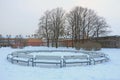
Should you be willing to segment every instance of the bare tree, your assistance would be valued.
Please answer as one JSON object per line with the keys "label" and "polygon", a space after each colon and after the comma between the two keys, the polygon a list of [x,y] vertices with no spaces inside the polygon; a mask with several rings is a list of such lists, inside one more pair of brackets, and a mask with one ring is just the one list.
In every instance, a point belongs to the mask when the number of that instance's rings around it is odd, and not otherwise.
{"label": "bare tree", "polygon": [[37,34],[40,36],[38,37],[42,37],[46,38],[47,42],[47,46],[49,47],[50,39],[51,31],[50,27],[51,27],[50,15],[50,11],[46,11],[42,17],[40,19],[39,28]]}
{"label": "bare tree", "polygon": [[75,41],[74,44],[76,43],[78,44],[81,39],[84,44],[84,39],[88,39],[92,37],[99,37],[99,35],[105,34],[107,32],[107,28],[109,27],[106,22],[104,18],[98,16],[93,10],[81,7],[75,7],[74,9],[70,11],[67,15],[67,20],[69,24],[69,26],[67,26],[71,29],[70,31],[72,35],[72,40]]}
{"label": "bare tree", "polygon": [[74,22],[75,24],[74,20],[75,22],[74,18],[74,14],[71,10],[70,13],[69,13],[65,16],[67,16],[67,25],[68,23],[67,28],[67,32],[68,30],[71,35],[72,41],[72,47],[74,47],[74,38],[75,34],[74,36],[75,31],[74,28],[75,25]]}
{"label": "bare tree", "polygon": [[[86,13],[86,9],[85,9],[81,7],[76,7],[71,11],[69,12],[71,13],[68,13],[67,17],[69,25],[71,29],[72,39],[72,41],[74,41],[74,43],[78,43],[82,37],[83,34],[84,36],[84,33],[85,29],[84,31],[85,27],[84,29],[85,23],[85,18],[86,14],[84,13]],[[73,42],[71,43],[73,44]],[[83,33],[82,34],[82,32],[83,32]],[[75,40],[73,40],[73,39],[74,39]]]}
{"label": "bare tree", "polygon": [[[61,8],[58,8],[51,10],[51,14],[50,17],[52,25],[51,28],[53,37],[52,35],[52,39],[53,45],[55,45],[56,49],[58,46],[58,41],[59,37],[63,35],[64,29],[65,25],[64,27],[65,21],[65,11]],[[55,43],[55,44],[54,44],[54,43]]]}
{"label": "bare tree", "polygon": [[97,26],[96,27],[96,35],[97,39],[100,35],[104,35],[108,32],[107,29],[109,27],[104,18],[100,17],[98,18],[98,22],[96,22]]}
{"label": "bare tree", "polygon": [[81,39],[83,44],[86,38],[87,39],[88,39],[101,36],[104,34],[106,34],[108,32],[107,29],[109,27],[104,18],[101,17],[96,14],[95,11],[92,10],[87,8],[79,7],[80,6],[73,8],[70,12],[65,15],[65,11],[61,8],[51,9],[53,10],[48,11],[47,10],[41,18],[40,17],[39,28],[37,32],[38,37],[45,38],[46,38],[47,42],[47,46],[49,47],[50,39],[52,43],[52,46],[55,46],[57,48],[59,43],[58,43],[60,35],[61,36],[65,36],[67,37],[68,35],[65,35],[69,33],[69,37],[70,35],[72,38],[72,47],[76,46],[74,45],[80,43]]}

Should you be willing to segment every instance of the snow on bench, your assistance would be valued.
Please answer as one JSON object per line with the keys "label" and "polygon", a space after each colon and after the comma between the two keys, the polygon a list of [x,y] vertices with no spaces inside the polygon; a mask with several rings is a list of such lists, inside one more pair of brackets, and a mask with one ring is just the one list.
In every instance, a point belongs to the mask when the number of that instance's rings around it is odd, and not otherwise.
{"label": "snow on bench", "polygon": [[63,66],[66,66],[66,64],[70,64],[83,63],[87,63],[87,65],[90,65],[91,63],[90,59],[86,56],[88,55],[73,55],[69,56],[63,56]]}
{"label": "snow on bench", "polygon": [[16,52],[12,52],[12,53],[7,55],[7,60],[11,61],[13,57],[17,57],[18,55],[18,53]]}
{"label": "snow on bench", "polygon": [[33,66],[36,66],[37,63],[46,64],[60,64],[60,67],[62,67],[62,61],[61,56],[48,56],[40,55],[36,55],[34,59],[33,60]]}
{"label": "snow on bench", "polygon": [[104,61],[108,61],[110,59],[103,53],[91,53],[90,55],[89,53],[89,57],[92,61],[93,59],[94,64],[96,64],[98,62],[102,63]]}
{"label": "snow on bench", "polygon": [[[77,51],[59,50],[29,50],[27,51],[20,51],[12,52],[12,53],[7,55],[7,60],[12,62],[13,64],[16,60],[17,64],[19,62],[23,62],[27,63],[28,66],[30,62],[31,64],[32,62],[32,66],[36,66],[36,64],[57,64],[55,65],[59,64],[61,68],[62,67],[63,67],[67,65],[68,64],[84,64],[86,63],[87,65],[91,65],[92,63],[95,64],[98,62],[102,63],[104,61],[108,61],[109,59],[104,53],[93,51],[79,51],[79,53],[84,53],[80,55],[75,55],[78,54],[76,52]],[[77,54],[74,55],[75,54],[68,54],[64,53],[63,55],[58,54],[60,55],[53,55],[52,53],[50,54],[43,54],[40,52],[75,52]],[[36,53],[38,54],[35,54]]]}
{"label": "snow on bench", "polygon": [[28,66],[30,61],[31,62],[32,62],[33,56],[34,55],[21,54],[22,53],[19,54],[18,52],[17,56],[15,56],[12,58],[10,59],[12,59],[11,62],[14,63],[14,61],[20,62],[24,62],[27,63]]}
{"label": "snow on bench", "polygon": [[10,62],[13,57],[17,57],[19,53],[20,54],[26,54],[28,52],[20,51],[14,51],[16,52],[12,52],[12,53],[7,55],[7,60],[10,60]]}

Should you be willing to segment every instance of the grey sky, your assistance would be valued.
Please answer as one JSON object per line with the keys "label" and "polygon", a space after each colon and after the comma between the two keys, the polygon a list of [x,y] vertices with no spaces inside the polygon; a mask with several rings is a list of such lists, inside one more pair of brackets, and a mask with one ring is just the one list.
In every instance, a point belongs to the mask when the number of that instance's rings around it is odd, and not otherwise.
{"label": "grey sky", "polygon": [[25,35],[27,35],[35,33],[36,29],[38,28],[38,24],[40,16],[44,13],[44,11],[58,7],[62,7],[67,11],[68,11],[74,7],[77,6],[81,6],[89,8],[95,10],[99,16],[101,16],[105,18],[107,22],[111,27],[112,28],[110,28],[112,32],[111,35],[120,35],[120,0],[0,0],[0,34],[5,35],[9,34],[14,35],[20,34]]}

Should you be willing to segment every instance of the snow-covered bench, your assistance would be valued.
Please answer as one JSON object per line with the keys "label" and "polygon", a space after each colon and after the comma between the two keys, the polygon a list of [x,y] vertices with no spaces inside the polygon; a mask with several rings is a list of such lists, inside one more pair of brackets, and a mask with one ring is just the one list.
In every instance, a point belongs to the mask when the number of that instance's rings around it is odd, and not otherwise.
{"label": "snow-covered bench", "polygon": [[21,54],[22,53],[19,54],[18,52],[17,56],[15,56],[11,58],[11,62],[14,63],[15,61],[18,62],[23,62],[27,63],[28,66],[30,61],[31,62],[32,62],[33,56],[34,55]]}
{"label": "snow-covered bench", "polygon": [[88,55],[73,55],[69,56],[63,56],[63,66],[67,66],[65,65],[70,64],[83,63],[87,63],[87,65],[90,65],[91,64],[91,60],[86,56]]}
{"label": "snow-covered bench", "polygon": [[16,52],[12,52],[12,53],[7,55],[7,60],[10,61],[11,61],[13,57],[17,57],[18,55],[18,53]]}
{"label": "snow-covered bench", "polygon": [[90,56],[89,57],[94,63],[95,64],[98,62],[102,63],[104,61],[108,61],[110,59],[105,55],[107,54],[101,53],[92,53],[88,55]]}
{"label": "snow-covered bench", "polygon": [[33,60],[33,66],[36,66],[37,63],[44,64],[59,64],[61,68],[62,66],[62,61],[61,56],[48,56],[40,55],[36,55],[34,59]]}

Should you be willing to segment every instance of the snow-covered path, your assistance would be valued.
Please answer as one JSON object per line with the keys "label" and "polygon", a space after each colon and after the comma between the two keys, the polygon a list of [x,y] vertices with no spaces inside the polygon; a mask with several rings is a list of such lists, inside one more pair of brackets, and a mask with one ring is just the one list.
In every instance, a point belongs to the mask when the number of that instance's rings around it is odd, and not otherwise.
{"label": "snow-covered path", "polygon": [[[7,47],[9,48],[0,48],[0,80],[120,80],[120,49],[112,49],[106,48],[108,49],[102,49],[101,51],[109,55],[110,61],[105,63],[95,65],[85,66],[76,66],[60,68],[45,68],[28,66],[24,66],[13,64],[12,64],[6,60],[7,53],[8,54],[9,54],[14,51],[21,50],[35,50],[52,49],[56,49],[54,48],[38,47],[27,47],[23,49],[14,49]],[[71,48],[57,48],[60,49],[64,49],[71,50]]]}

